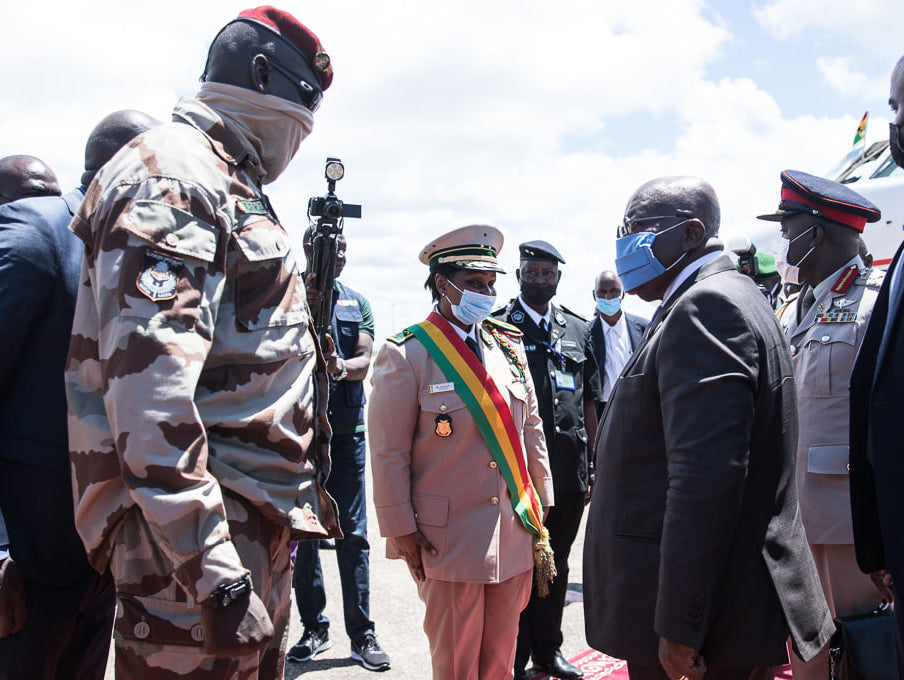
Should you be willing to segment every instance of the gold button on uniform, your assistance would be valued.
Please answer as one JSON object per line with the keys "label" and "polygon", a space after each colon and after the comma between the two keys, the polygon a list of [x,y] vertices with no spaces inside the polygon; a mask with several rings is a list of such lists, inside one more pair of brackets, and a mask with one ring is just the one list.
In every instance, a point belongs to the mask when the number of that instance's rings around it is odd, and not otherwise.
{"label": "gold button on uniform", "polygon": [[495,461],[491,461],[488,466],[492,469],[496,469],[498,466],[496,462]]}
{"label": "gold button on uniform", "polygon": [[499,498],[495,496],[491,498],[491,502],[494,506],[495,505],[499,503]]}

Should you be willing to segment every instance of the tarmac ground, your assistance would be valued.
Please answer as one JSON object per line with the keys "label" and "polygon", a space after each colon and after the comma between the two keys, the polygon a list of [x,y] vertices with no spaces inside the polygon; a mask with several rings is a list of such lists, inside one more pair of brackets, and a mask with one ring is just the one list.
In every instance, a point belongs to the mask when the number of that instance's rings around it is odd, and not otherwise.
{"label": "tarmac ground", "polygon": [[[415,585],[404,561],[385,559],[385,541],[379,534],[370,491],[371,476],[368,471],[368,536],[370,541],[371,617],[375,624],[378,641],[391,658],[392,668],[384,672],[368,671],[350,658],[350,647],[343,623],[341,590],[334,550],[321,550],[321,561],[327,592],[326,616],[330,619],[331,648],[305,663],[286,662],[286,680],[307,677],[319,680],[361,680],[365,679],[408,680],[428,678],[432,675],[428,642],[422,628],[424,605],[418,597]],[[582,591],[582,560],[584,529],[583,522],[569,559],[570,568],[568,592],[562,625],[564,637],[562,651],[565,658],[571,659],[587,649],[584,633]],[[288,646],[293,645],[301,637],[303,630],[293,598],[292,616]],[[104,680],[114,680],[112,651]]]}

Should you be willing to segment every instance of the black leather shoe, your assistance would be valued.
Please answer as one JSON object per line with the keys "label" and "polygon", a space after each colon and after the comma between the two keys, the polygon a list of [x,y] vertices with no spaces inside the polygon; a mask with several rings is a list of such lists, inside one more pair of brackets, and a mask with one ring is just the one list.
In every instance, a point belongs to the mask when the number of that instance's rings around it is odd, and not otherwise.
{"label": "black leather shoe", "polygon": [[560,650],[557,650],[551,659],[545,662],[534,660],[534,666],[551,676],[563,680],[578,680],[583,678],[583,672],[579,669],[567,661],[562,655]]}

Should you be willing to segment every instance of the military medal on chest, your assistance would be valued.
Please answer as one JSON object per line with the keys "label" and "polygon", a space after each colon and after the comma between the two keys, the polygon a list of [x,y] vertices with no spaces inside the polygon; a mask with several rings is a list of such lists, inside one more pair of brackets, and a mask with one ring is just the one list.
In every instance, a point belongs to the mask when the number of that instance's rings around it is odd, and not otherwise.
{"label": "military medal on chest", "polygon": [[831,288],[831,292],[842,296],[834,299],[827,310],[821,304],[818,308],[815,323],[849,323],[857,320],[857,312],[853,307],[856,301],[844,297],[860,273],[859,265],[853,264],[843,270]]}

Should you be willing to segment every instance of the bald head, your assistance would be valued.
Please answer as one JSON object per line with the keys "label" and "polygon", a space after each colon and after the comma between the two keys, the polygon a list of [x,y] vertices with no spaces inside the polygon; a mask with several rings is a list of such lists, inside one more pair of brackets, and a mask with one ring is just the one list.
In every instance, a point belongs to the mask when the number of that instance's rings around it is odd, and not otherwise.
{"label": "bald head", "polygon": [[37,196],[58,196],[62,194],[57,177],[51,169],[42,161],[35,157],[27,155],[12,155],[0,159],[0,205],[23,198]]}
{"label": "bald head", "polygon": [[703,223],[707,237],[717,235],[720,226],[721,214],[718,199],[712,186],[701,178],[690,176],[673,176],[654,179],[644,184],[636,190],[629,201],[624,215],[628,220],[656,216],[684,216],[697,218]]}
{"label": "bald head", "polygon": [[121,110],[110,114],[105,117],[97,124],[89,135],[85,149],[85,171],[81,178],[82,187],[87,187],[99,169],[115,155],[117,151],[138,135],[153,127],[159,125],[160,121],[142,112],[134,110]]}

